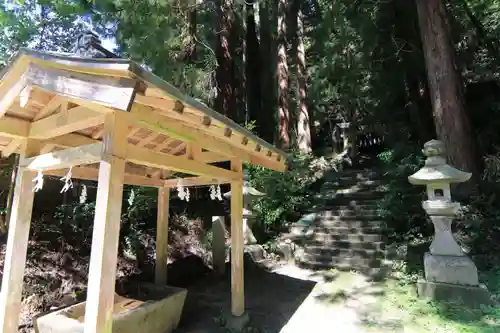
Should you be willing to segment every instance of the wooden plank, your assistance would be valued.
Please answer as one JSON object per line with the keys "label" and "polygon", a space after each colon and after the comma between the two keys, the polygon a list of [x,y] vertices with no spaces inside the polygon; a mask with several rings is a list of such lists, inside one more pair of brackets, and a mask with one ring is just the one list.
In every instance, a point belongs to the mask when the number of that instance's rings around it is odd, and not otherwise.
{"label": "wooden plank", "polygon": [[[23,284],[23,278],[26,260],[31,219],[34,196],[32,189],[32,179],[36,176],[35,172],[28,170],[24,168],[20,168],[17,174],[15,184],[13,200],[9,225],[8,237],[4,262],[2,282],[0,296],[0,332],[5,333],[13,333],[18,332],[18,325]],[[23,153],[27,155],[34,153],[37,145],[28,142],[23,145]]]}
{"label": "wooden plank", "polygon": [[33,85],[50,92],[63,96],[92,103],[95,103],[122,110],[128,111],[133,100],[135,93],[136,81],[132,79],[105,77],[90,75],[64,70],[45,67],[35,64],[31,64],[28,69],[27,74],[27,83]]}
{"label": "wooden plank", "polygon": [[231,180],[238,179],[239,174],[231,171],[196,161],[188,160],[181,156],[176,156],[168,154],[157,153],[147,149],[137,147],[133,145],[128,145],[127,152],[127,160],[136,164],[145,165],[156,168],[173,170],[179,172],[202,176],[206,176],[222,180]]}
{"label": "wooden plank", "polygon": [[84,333],[107,333],[112,332],[112,319],[116,269],[117,263],[118,246],[125,166],[125,160],[119,157],[112,156],[114,151],[120,151],[127,136],[117,136],[128,130],[128,126],[118,121],[112,114],[105,121],[105,132],[103,138],[106,155],[106,159],[100,162],[93,234],[91,256],[89,271],[87,299],[85,311],[84,328]]}
{"label": "wooden plank", "polygon": [[155,283],[158,285],[165,285],[167,281],[168,247],[168,235],[169,213],[169,209],[170,189],[162,187],[158,189],[157,229],[156,236],[156,253],[155,276]]}
{"label": "wooden plank", "polygon": [[102,154],[104,147],[103,143],[97,143],[88,145],[70,148],[36,156],[28,158],[21,158],[19,164],[20,166],[28,169],[41,171],[55,169],[62,169],[84,164],[90,164],[98,162],[102,159]]}
{"label": "wooden plank", "polygon": [[237,181],[231,183],[231,301],[232,314],[235,316],[242,316],[245,310],[244,297],[244,262],[243,264],[244,246],[243,219],[243,187],[242,162],[233,160],[231,163],[231,169],[239,174],[241,178]]}
{"label": "wooden plank", "polygon": [[31,138],[46,139],[58,136],[96,126],[104,122],[104,114],[79,106],[69,110],[45,118],[32,123],[30,128],[29,135]]}

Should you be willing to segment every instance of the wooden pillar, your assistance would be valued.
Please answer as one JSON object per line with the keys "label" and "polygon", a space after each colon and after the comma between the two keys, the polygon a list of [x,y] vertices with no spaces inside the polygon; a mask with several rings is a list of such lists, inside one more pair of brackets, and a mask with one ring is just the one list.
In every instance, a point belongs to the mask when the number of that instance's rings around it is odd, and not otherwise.
{"label": "wooden pillar", "polygon": [[103,159],[100,163],[99,169],[98,184],[92,242],[92,250],[89,270],[88,287],[84,329],[84,333],[111,333],[117,259],[120,223],[125,165],[124,154],[124,148],[127,142],[126,134],[129,125],[120,121],[113,114],[106,117],[103,139],[104,145]]}
{"label": "wooden pillar", "polygon": [[225,271],[226,248],[225,247],[225,225],[223,216],[212,216],[212,246],[213,264],[213,268],[214,272],[218,275],[223,275]]}
{"label": "wooden pillar", "polygon": [[[243,220],[243,174],[242,179],[231,183],[231,278],[232,304],[231,302],[232,314],[235,316],[242,316],[244,313],[244,261],[243,263],[244,247]],[[231,161],[231,169],[236,172],[242,172],[242,165],[241,161]]]}
{"label": "wooden pillar", "polygon": [[168,247],[168,236],[169,214],[169,205],[170,193],[169,188],[163,187],[158,189],[157,225],[156,242],[156,254],[155,277],[155,283],[158,285],[165,285],[167,281]]}
{"label": "wooden pillar", "polygon": [[[14,190],[8,233],[8,238],[4,263],[4,272],[2,280],[0,296],[0,333],[13,333],[18,332],[18,326],[23,284],[23,279],[27,255],[28,242],[34,196],[32,179],[36,176],[36,172],[24,168],[20,168],[17,173]],[[23,155],[27,157],[37,153],[39,149],[38,141],[28,140],[24,140],[23,145]]]}

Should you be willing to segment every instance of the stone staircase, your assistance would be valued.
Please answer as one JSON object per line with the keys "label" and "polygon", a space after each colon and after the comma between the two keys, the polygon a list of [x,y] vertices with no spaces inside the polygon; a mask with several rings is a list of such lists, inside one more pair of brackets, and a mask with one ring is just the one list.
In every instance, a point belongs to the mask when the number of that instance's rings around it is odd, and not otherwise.
{"label": "stone staircase", "polygon": [[354,270],[366,272],[379,268],[385,256],[383,236],[385,227],[383,222],[377,215],[377,201],[385,195],[381,189],[383,181],[379,174],[371,169],[363,170],[350,170],[334,173],[326,177],[316,201],[316,206],[312,208],[313,213],[307,215],[291,227],[288,237],[298,246],[295,255],[296,262],[303,267],[315,269],[335,268],[341,270]]}

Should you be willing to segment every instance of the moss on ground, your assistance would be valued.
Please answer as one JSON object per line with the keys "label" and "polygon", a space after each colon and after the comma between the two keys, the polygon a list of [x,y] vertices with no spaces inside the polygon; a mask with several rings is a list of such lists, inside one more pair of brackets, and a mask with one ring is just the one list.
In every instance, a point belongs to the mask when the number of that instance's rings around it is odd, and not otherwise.
{"label": "moss on ground", "polygon": [[[434,333],[500,333],[500,307],[486,306],[475,308],[470,308],[462,304],[419,299],[416,291],[415,276],[410,276],[396,269],[387,279],[376,282],[366,282],[358,283],[364,279],[360,274],[353,272],[337,273],[336,279],[322,286],[322,292],[319,297],[322,300],[337,305],[343,302],[347,306],[355,306],[363,328],[368,333],[419,333],[423,332]],[[486,282],[496,301],[500,287],[500,270],[495,270],[483,275],[482,280]]]}

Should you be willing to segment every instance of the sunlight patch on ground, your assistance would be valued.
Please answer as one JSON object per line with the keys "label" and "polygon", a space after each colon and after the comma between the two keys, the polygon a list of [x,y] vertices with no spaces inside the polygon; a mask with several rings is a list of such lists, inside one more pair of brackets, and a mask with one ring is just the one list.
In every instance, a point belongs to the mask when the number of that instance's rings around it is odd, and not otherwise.
{"label": "sunlight patch on ground", "polygon": [[415,285],[408,281],[395,279],[394,276],[382,281],[374,281],[361,274],[354,272],[342,272],[334,270],[313,272],[290,266],[280,268],[279,274],[290,274],[298,278],[314,280],[318,282],[310,294],[304,301],[280,333],[294,333],[310,331],[319,332],[330,332],[333,326],[337,332],[347,333],[500,333],[500,310],[492,307],[483,307],[479,309],[471,309],[458,304],[440,303],[419,299],[416,293]]}

